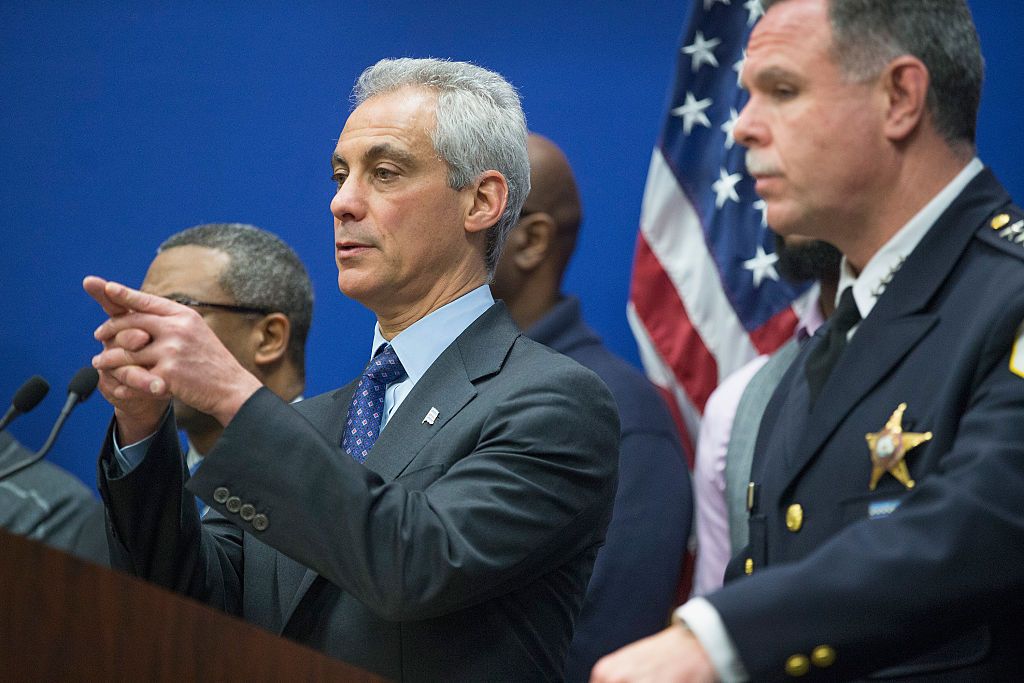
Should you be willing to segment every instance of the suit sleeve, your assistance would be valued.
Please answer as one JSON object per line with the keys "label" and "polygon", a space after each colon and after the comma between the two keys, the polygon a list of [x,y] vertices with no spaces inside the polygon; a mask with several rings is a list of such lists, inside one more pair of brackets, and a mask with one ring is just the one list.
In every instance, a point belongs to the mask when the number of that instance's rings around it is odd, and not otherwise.
{"label": "suit sleeve", "polygon": [[444,445],[454,453],[446,462],[387,481],[343,453],[338,444],[329,443],[313,425],[266,390],[260,390],[243,406],[189,486],[217,510],[224,510],[217,488],[251,504],[267,523],[248,529],[264,542],[318,572],[387,619],[402,620],[433,617],[501,595],[555,569],[601,539],[594,532],[606,526],[615,484],[618,420],[611,397],[596,376],[576,365],[558,364],[558,373],[538,373],[528,382],[514,383],[490,404],[477,429],[461,432]]}
{"label": "suit sleeve", "polygon": [[113,423],[110,428],[100,457],[99,488],[105,503],[109,522],[107,534],[111,565],[234,614],[241,613],[241,530],[223,520],[201,524],[193,495],[182,487],[188,475],[180,449],[172,412],[168,411],[143,460],[128,475],[123,475],[113,453]]}

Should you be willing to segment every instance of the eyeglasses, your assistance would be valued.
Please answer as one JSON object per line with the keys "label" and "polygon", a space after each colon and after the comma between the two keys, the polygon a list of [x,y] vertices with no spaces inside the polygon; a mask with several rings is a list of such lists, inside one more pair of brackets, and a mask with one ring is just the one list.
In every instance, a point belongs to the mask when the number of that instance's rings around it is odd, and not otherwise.
{"label": "eyeglasses", "polygon": [[246,314],[267,315],[276,311],[270,308],[251,305],[239,304],[229,304],[213,303],[198,301],[190,298],[177,296],[167,297],[172,301],[191,308],[206,308],[242,314]]}

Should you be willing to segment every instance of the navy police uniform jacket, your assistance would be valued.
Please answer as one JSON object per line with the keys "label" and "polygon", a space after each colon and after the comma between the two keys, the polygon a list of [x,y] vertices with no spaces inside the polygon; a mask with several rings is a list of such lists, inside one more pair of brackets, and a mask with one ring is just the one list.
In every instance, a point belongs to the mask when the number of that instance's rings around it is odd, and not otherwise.
{"label": "navy police uniform jacket", "polygon": [[[823,330],[809,343],[781,383],[764,416],[755,453],[749,547],[731,562],[726,579],[740,577],[709,598],[722,618],[752,681],[853,679],[996,680],[1019,677],[1024,669],[1024,609],[1024,347],[1020,327],[1024,317],[1024,217],[988,169],[976,176],[914,249],[855,333],[811,408],[804,366],[808,354],[822,339]],[[906,435],[931,433],[931,438],[902,453],[914,485],[910,489],[887,472],[869,489],[873,467],[867,434],[880,438],[887,423],[898,423],[903,435],[889,431],[898,446]]]}

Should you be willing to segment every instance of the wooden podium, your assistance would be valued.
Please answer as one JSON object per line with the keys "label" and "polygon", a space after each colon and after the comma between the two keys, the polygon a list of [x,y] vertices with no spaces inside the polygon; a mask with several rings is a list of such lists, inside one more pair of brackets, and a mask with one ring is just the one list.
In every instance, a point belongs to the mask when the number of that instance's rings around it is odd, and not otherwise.
{"label": "wooden podium", "polygon": [[121,573],[107,569],[0,530],[0,677],[10,681],[234,681],[326,680],[377,683],[383,679],[263,630],[201,604]]}

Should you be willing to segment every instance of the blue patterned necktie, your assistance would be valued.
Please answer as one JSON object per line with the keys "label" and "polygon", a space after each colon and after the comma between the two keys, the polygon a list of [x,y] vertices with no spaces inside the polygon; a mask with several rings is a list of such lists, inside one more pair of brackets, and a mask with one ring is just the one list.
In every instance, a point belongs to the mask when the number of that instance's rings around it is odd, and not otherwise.
{"label": "blue patterned necktie", "polygon": [[370,361],[363,373],[349,408],[348,417],[342,443],[343,449],[358,462],[363,463],[379,435],[384,412],[385,394],[388,385],[400,380],[406,376],[406,372],[391,345],[387,344]]}

